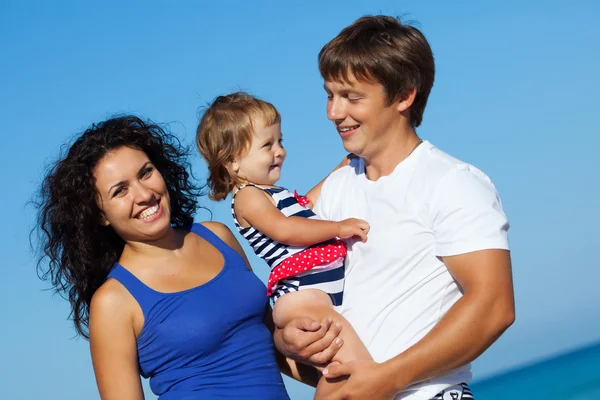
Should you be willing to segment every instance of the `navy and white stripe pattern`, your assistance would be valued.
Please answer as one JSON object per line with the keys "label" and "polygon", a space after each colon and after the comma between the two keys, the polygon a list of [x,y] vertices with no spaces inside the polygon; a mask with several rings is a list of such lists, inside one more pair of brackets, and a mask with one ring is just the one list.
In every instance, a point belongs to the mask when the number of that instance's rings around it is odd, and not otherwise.
{"label": "navy and white stripe pattern", "polygon": [[431,400],[473,400],[474,398],[472,393],[470,389],[466,383],[463,383],[450,387],[439,393]]}
{"label": "navy and white stripe pattern", "polygon": [[[315,219],[319,219],[313,211],[299,204],[291,192],[283,188],[265,188],[254,185],[243,185],[232,195],[232,213],[235,225],[242,236],[247,239],[254,252],[268,263],[272,270],[288,257],[312,247],[292,246],[280,243],[270,238],[253,227],[242,228],[236,217],[234,207],[236,194],[246,186],[254,186],[268,193],[273,199],[278,209],[285,215],[289,217],[294,216]],[[345,273],[344,260],[340,258],[330,264],[319,266],[300,274],[279,281],[272,295],[273,303],[284,294],[306,289],[316,289],[321,290],[329,295],[334,306],[342,305]]]}
{"label": "navy and white stripe pattern", "polygon": [[300,290],[313,289],[318,289],[328,294],[334,306],[340,306],[343,300],[343,296],[345,272],[343,259],[339,259],[323,268],[319,267],[310,270],[304,273],[279,281],[275,290],[272,296],[273,302],[276,302],[278,298],[284,294]]}
{"label": "navy and white stripe pattern", "polygon": [[293,246],[280,243],[274,240],[251,226],[245,228],[240,225],[236,217],[234,208],[235,202],[235,197],[240,190],[247,186],[252,186],[262,190],[272,197],[277,208],[287,217],[293,216],[314,219],[318,219],[315,213],[311,210],[299,204],[291,192],[286,189],[277,187],[271,188],[266,188],[255,185],[250,184],[243,185],[233,194],[231,207],[233,219],[236,227],[240,233],[249,243],[256,255],[265,260],[272,270],[286,258],[292,255],[300,252],[308,248],[303,246]]}

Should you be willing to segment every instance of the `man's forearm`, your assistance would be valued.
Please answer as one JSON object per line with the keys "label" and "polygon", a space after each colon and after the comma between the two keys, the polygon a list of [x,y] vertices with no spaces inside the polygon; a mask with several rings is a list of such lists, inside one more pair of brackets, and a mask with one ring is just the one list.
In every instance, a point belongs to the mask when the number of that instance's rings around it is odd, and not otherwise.
{"label": "man's forearm", "polygon": [[316,366],[324,365],[332,359],[344,342],[337,339],[342,325],[333,322],[330,317],[318,322],[308,318],[300,318],[290,322],[283,330],[272,325],[274,343],[277,350],[278,361],[281,372],[303,383],[316,387],[321,376]]}
{"label": "man's forearm", "polygon": [[483,300],[475,295],[467,293],[457,302],[428,334],[418,342],[404,352],[384,363],[385,367],[390,369],[391,375],[397,378],[396,385],[399,391],[410,385],[436,376],[453,369],[471,362],[485,351],[514,321],[514,305],[511,299],[497,299],[490,296]]}
{"label": "man's forearm", "polygon": [[[275,353],[277,362],[280,372],[298,381],[313,387],[317,386],[320,376],[320,375],[316,368],[295,361],[285,356],[278,350],[276,345]],[[273,336],[275,344],[276,343],[281,341],[281,330],[276,328]]]}
{"label": "man's forearm", "polygon": [[280,352],[276,351],[276,359],[280,372],[298,381],[313,387],[317,386],[320,376],[316,368],[299,363],[283,356]]}

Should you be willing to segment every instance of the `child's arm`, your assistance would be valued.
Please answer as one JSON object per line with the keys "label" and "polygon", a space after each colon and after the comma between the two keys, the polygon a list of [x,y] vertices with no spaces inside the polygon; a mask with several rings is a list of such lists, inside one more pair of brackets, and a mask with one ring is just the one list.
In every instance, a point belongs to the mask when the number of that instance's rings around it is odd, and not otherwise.
{"label": "child's arm", "polygon": [[355,155],[350,153],[344,158],[340,164],[339,164],[324,178],[314,187],[307,192],[306,197],[311,201],[309,206],[311,210],[319,197],[322,185],[329,176],[334,172],[340,168],[349,164],[352,159],[357,157]]}
{"label": "child's arm", "polygon": [[296,217],[287,217],[281,213],[264,193],[258,188],[248,186],[237,193],[234,207],[238,219],[242,218],[249,224],[271,238],[281,243],[299,246],[307,246],[334,238],[348,238],[358,236],[365,242],[369,228],[367,221],[351,218],[339,222]]}

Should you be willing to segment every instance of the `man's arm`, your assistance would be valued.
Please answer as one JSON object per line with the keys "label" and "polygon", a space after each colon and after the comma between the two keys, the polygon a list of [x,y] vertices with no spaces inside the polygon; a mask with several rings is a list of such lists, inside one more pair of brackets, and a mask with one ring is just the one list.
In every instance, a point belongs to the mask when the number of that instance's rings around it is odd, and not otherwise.
{"label": "man's arm", "polygon": [[277,348],[285,357],[307,365],[313,366],[321,370],[331,361],[339,349],[344,344],[342,338],[338,337],[342,327],[340,323],[333,323],[331,318],[319,322],[307,317],[296,319],[290,322],[282,329],[275,327],[274,334],[274,341]]}
{"label": "man's arm", "polygon": [[473,361],[498,339],[500,335],[515,321],[515,312],[510,253],[506,250],[484,250],[445,258],[444,262],[453,276],[464,292],[463,296],[422,340],[389,362],[389,366],[397,371],[410,371],[405,378],[398,376],[396,383],[397,387],[403,388],[409,385],[435,376]]}
{"label": "man's arm", "polygon": [[350,161],[357,157],[353,154],[348,154],[331,172],[306,194],[306,196],[310,201],[310,208],[312,209],[316,203],[316,202],[320,195],[322,186],[326,180],[332,173],[345,166],[349,165]]}
{"label": "man's arm", "polygon": [[360,398],[368,394],[373,398],[388,398],[412,384],[438,375],[472,361],[480,355],[514,322],[515,314],[510,255],[507,250],[483,250],[444,258],[447,267],[465,293],[425,337],[401,354],[381,364],[366,362],[357,362],[340,365],[332,365],[323,371],[323,375],[331,378],[350,375],[348,382],[336,398]]}
{"label": "man's arm", "polygon": [[[280,372],[298,381],[314,387],[319,383],[320,376],[316,368],[293,360],[287,357],[278,351],[276,346],[275,356],[279,367]],[[334,341],[340,331],[339,327],[332,326],[332,320],[326,320],[318,324],[312,324],[312,320],[307,324],[308,332],[314,333],[315,340],[321,343],[320,353],[327,353],[322,357],[328,357],[327,361],[333,357],[341,345],[339,345]],[[277,341],[277,336],[275,333],[276,327],[272,318],[272,311],[269,306],[265,321]]]}
{"label": "man's arm", "polygon": [[472,361],[482,353],[514,322],[515,314],[510,255],[506,236],[508,225],[497,193],[489,178],[479,171],[468,168],[456,168],[448,173],[438,185],[427,209],[436,244],[435,251],[442,259],[461,290],[464,294],[423,338],[407,350],[382,364],[358,362],[330,366],[322,373],[330,378],[351,375],[342,389],[332,398],[361,398],[368,395],[372,398],[391,398],[394,394],[412,384],[431,378]]}

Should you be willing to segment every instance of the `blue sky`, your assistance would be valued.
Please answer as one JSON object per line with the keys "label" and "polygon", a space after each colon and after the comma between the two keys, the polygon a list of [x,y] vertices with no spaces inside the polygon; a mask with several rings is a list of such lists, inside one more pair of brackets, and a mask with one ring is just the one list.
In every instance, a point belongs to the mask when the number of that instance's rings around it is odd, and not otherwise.
{"label": "blue sky", "polygon": [[[66,2],[3,1],[0,5],[0,135],[0,177],[3,185],[2,208],[7,211],[0,235],[3,277],[0,281],[0,319],[2,326],[0,381],[4,399],[97,399],[87,342],[74,337],[67,302],[43,290],[49,286],[37,279],[28,237],[35,212],[25,205],[39,185],[46,164],[57,156],[61,145],[93,122],[118,113],[133,113],[165,124],[184,141],[192,144],[200,107],[220,94],[242,88],[275,104],[281,112],[288,155],[281,184],[304,192],[317,182],[345,155],[332,125],[325,117],[325,96],[315,60],[321,47],[344,27],[365,14],[386,13],[417,21],[433,48],[437,69],[436,80],[419,134],[443,150],[484,170],[495,182],[512,225],[510,230],[517,306],[517,323],[487,352],[474,363],[474,374],[480,378],[600,339],[599,261],[595,249],[600,249],[597,164],[600,142],[597,120],[600,61],[600,4],[592,1],[507,1],[479,2],[340,0],[336,1],[106,2]],[[213,218],[233,227],[227,202],[214,203],[204,198],[201,203],[213,212]],[[292,399],[311,398],[311,389],[287,381]],[[258,275],[265,280],[268,269],[245,248]],[[195,154],[194,169],[199,178],[205,178],[205,166]],[[198,220],[211,218],[207,212],[198,213]]]}

